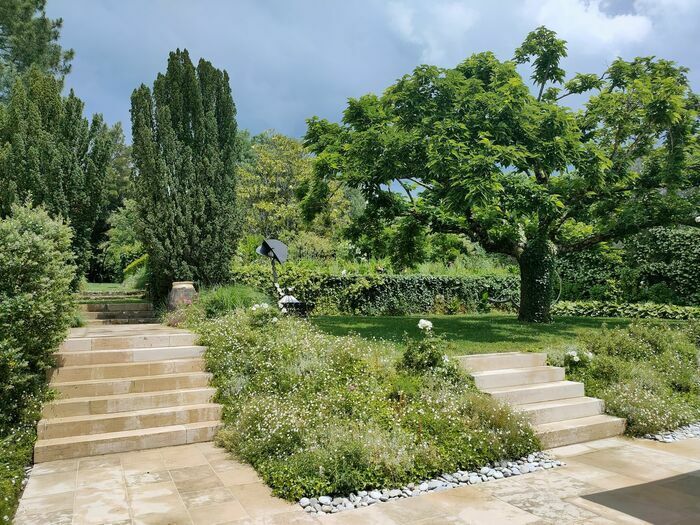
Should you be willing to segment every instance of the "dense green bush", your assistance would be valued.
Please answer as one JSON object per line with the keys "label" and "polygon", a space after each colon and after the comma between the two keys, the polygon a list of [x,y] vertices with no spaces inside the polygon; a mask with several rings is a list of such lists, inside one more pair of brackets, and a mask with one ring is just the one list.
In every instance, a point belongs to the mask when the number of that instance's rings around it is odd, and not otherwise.
{"label": "dense green bush", "polygon": [[0,431],[16,423],[31,394],[40,390],[44,383],[46,371],[54,364],[52,355],[65,335],[74,314],[70,286],[75,270],[71,248],[71,231],[64,223],[50,218],[42,208],[12,206],[12,216],[0,221],[0,404],[3,408],[0,414]]}
{"label": "dense green bush", "polygon": [[[483,301],[484,294],[493,297],[518,297],[518,276],[507,275],[452,276],[396,275],[378,272],[362,275],[331,274],[316,267],[309,268],[301,264],[285,264],[279,272],[280,285],[293,288],[292,293],[302,301],[315,303],[317,313],[345,313],[367,315],[397,315],[417,313],[455,313],[461,311],[476,310]],[[232,273],[234,282],[273,292],[269,267],[257,264],[234,266]]]}
{"label": "dense green bush", "polygon": [[549,353],[550,363],[567,367],[567,378],[585,383],[586,395],[601,398],[606,402],[606,412],[627,419],[627,433],[637,436],[672,429],[700,419],[700,348],[694,339],[696,327],[672,326],[658,322],[646,322],[631,325],[623,329],[605,329],[585,335],[577,346]]}
{"label": "dense green bush", "polygon": [[75,273],[71,248],[71,230],[61,222],[50,218],[43,209],[14,205],[10,216],[0,221],[0,407],[0,516],[12,516],[21,490],[27,464],[31,462],[37,421],[40,413],[41,402],[46,396],[46,371],[52,364],[52,355],[64,336],[74,314],[70,285]]}
{"label": "dense green bush", "polygon": [[405,361],[391,344],[354,337],[336,337],[322,333],[307,321],[286,316],[280,319],[277,309],[259,307],[195,326],[202,335],[201,344],[208,346],[206,361],[214,375],[213,384],[218,388],[217,401],[224,405],[224,427],[217,437],[221,444],[255,467],[276,494],[289,499],[330,494],[344,494],[356,490],[397,486],[446,472],[469,468],[499,459],[516,457],[538,448],[532,430],[522,417],[469,386],[469,381],[454,368],[454,374],[436,373],[424,367],[419,373],[398,364]]}
{"label": "dense green bush", "polygon": [[552,315],[559,316],[615,317],[672,319],[681,320],[700,319],[700,307],[691,307],[652,303],[620,303],[596,301],[581,301],[575,302],[561,301],[552,306]]}

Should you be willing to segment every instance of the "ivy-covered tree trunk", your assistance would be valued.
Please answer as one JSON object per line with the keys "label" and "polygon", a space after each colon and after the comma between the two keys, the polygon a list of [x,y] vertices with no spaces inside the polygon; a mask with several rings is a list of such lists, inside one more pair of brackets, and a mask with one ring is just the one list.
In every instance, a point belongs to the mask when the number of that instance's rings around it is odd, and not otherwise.
{"label": "ivy-covered tree trunk", "polygon": [[520,321],[535,323],[548,323],[552,321],[551,314],[551,308],[554,292],[553,280],[555,259],[554,245],[546,239],[534,239],[529,241],[519,259],[520,275],[521,275],[519,317]]}

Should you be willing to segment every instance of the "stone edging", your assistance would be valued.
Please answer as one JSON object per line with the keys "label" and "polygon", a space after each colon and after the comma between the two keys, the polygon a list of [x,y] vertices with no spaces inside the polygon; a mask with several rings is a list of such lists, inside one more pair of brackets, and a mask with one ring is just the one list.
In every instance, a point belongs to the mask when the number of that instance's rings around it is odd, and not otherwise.
{"label": "stone edging", "polygon": [[668,443],[691,438],[700,438],[700,421],[698,421],[671,431],[667,431],[654,434],[648,434],[642,437],[645,439]]}
{"label": "stone edging", "polygon": [[461,471],[451,474],[442,474],[436,478],[417,483],[411,483],[401,488],[354,492],[347,497],[337,497],[323,496],[316,498],[301,498],[298,503],[306,512],[311,513],[329,514],[356,508],[366,507],[377,503],[417,496],[433,492],[437,492],[460,486],[472,485],[549,469],[565,465],[560,461],[555,459],[543,452],[536,452],[514,461],[503,461],[493,464],[488,464],[476,471]]}

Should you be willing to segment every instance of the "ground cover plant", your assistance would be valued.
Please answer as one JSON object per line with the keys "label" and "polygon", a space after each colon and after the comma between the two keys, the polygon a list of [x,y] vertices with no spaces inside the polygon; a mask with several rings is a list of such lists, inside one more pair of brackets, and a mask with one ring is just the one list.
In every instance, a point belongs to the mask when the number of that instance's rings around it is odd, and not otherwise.
{"label": "ground cover plant", "polygon": [[444,356],[443,341],[429,334],[408,341],[404,354],[394,344],[368,340],[355,336],[334,336],[322,332],[307,321],[282,315],[273,306],[259,305],[218,319],[194,323],[202,344],[208,346],[206,360],[218,390],[217,401],[224,405],[224,427],[218,435],[219,443],[253,466],[278,495],[289,499],[330,494],[345,495],[352,491],[378,487],[395,487],[445,472],[476,467],[492,460],[518,457],[539,447],[526,420],[472,388],[468,379]]}
{"label": "ground cover plant", "polygon": [[700,419],[700,330],[697,325],[646,322],[629,324],[626,328],[604,329],[585,333],[577,343],[557,352],[549,352],[549,363],[566,367],[568,379],[585,383],[586,395],[604,399],[608,413],[627,419],[627,433],[637,436],[673,429]]}
{"label": "ground cover plant", "polygon": [[[519,322],[514,314],[492,313],[488,314],[453,315],[433,315],[425,317],[434,324],[436,331],[444,336],[447,343],[445,351],[451,355],[460,355],[512,351],[545,351],[549,348],[565,345],[583,334],[600,331],[603,326],[616,327],[624,327],[633,321],[629,319],[617,318],[566,317],[556,318],[554,323],[545,325],[530,324]],[[335,335],[344,335],[355,333],[369,339],[381,338],[395,342],[402,342],[405,336],[414,339],[420,338],[421,334],[417,326],[420,316],[377,316],[373,317],[351,316],[316,316],[311,319],[314,324],[327,333]]]}

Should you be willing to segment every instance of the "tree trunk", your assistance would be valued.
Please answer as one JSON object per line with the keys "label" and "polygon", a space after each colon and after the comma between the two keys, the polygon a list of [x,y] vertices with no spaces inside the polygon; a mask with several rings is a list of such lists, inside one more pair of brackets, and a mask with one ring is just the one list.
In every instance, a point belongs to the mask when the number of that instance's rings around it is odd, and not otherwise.
{"label": "tree trunk", "polygon": [[529,241],[519,259],[519,263],[521,279],[520,292],[519,321],[535,323],[548,323],[552,322],[550,309],[554,294],[553,277],[554,273],[555,253],[553,244],[546,239],[534,239]]}

